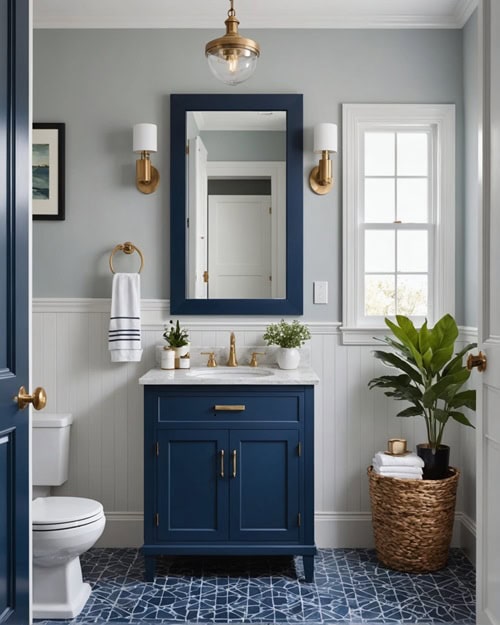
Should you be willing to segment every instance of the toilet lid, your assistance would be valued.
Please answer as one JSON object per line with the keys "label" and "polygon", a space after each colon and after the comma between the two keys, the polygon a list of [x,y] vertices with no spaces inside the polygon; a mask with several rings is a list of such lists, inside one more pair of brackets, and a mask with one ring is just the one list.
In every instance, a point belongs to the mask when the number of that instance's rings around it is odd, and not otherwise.
{"label": "toilet lid", "polygon": [[33,529],[39,530],[65,529],[87,524],[95,521],[103,516],[103,508],[102,504],[94,500],[85,498],[69,497],[60,497],[44,497],[35,499],[32,503],[32,521]]}

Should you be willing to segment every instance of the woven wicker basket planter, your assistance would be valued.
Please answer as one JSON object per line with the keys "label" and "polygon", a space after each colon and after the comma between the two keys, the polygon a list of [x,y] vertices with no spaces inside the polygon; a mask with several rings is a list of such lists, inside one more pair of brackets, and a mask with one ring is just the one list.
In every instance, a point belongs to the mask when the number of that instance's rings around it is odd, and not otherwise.
{"label": "woven wicker basket planter", "polygon": [[447,563],[453,527],[457,485],[459,476],[459,470],[449,467],[450,476],[441,480],[414,480],[396,479],[377,475],[370,466],[368,470],[373,526],[377,556],[381,563],[388,567],[399,571],[420,573],[434,571],[445,567]]}

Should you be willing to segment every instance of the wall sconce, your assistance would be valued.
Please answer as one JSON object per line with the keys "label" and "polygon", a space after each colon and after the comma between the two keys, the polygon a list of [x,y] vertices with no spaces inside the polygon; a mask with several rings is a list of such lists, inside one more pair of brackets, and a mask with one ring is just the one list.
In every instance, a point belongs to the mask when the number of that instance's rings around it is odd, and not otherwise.
{"label": "wall sconce", "polygon": [[159,174],[156,168],[152,166],[150,159],[150,152],[157,152],[157,125],[149,123],[140,123],[133,126],[133,151],[141,154],[141,158],[136,161],[136,185],[139,191],[146,194],[152,193],[157,189],[159,182]]}
{"label": "wall sconce", "polygon": [[310,186],[313,192],[317,194],[327,194],[333,188],[332,167],[332,162],[329,157],[329,152],[337,152],[337,125],[332,123],[318,123],[314,129],[314,145],[313,149],[314,153],[321,153],[322,155],[318,165],[312,169],[309,179]]}

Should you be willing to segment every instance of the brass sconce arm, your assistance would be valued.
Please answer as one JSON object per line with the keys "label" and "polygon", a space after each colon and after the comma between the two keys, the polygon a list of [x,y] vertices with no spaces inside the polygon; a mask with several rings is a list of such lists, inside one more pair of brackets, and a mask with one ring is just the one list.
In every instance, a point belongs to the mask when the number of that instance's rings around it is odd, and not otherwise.
{"label": "brass sconce arm", "polygon": [[311,170],[309,181],[311,189],[317,194],[326,194],[333,188],[332,166],[332,162],[329,156],[329,150],[322,150],[322,157],[318,165]]}
{"label": "brass sconce arm", "polygon": [[146,151],[141,151],[141,158],[136,161],[136,185],[139,191],[146,194],[150,194],[156,190],[159,184],[159,178],[160,178],[158,170],[151,164],[150,153]]}
{"label": "brass sconce arm", "polygon": [[333,187],[332,164],[329,153],[337,151],[337,125],[330,123],[320,123],[315,126],[314,131],[314,153],[321,153],[321,159],[318,165],[312,169],[309,179],[310,187],[314,193],[322,195],[328,193]]}

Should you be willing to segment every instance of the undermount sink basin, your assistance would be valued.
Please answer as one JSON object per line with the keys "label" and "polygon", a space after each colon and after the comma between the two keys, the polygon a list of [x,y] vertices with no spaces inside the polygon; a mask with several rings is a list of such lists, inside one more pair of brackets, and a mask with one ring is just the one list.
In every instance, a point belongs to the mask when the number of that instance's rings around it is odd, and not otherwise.
{"label": "undermount sink basin", "polygon": [[272,370],[246,367],[237,367],[233,368],[221,367],[214,367],[216,368],[197,369],[191,370],[189,375],[194,377],[208,379],[221,379],[232,380],[240,378],[256,378],[272,376],[274,374]]}

